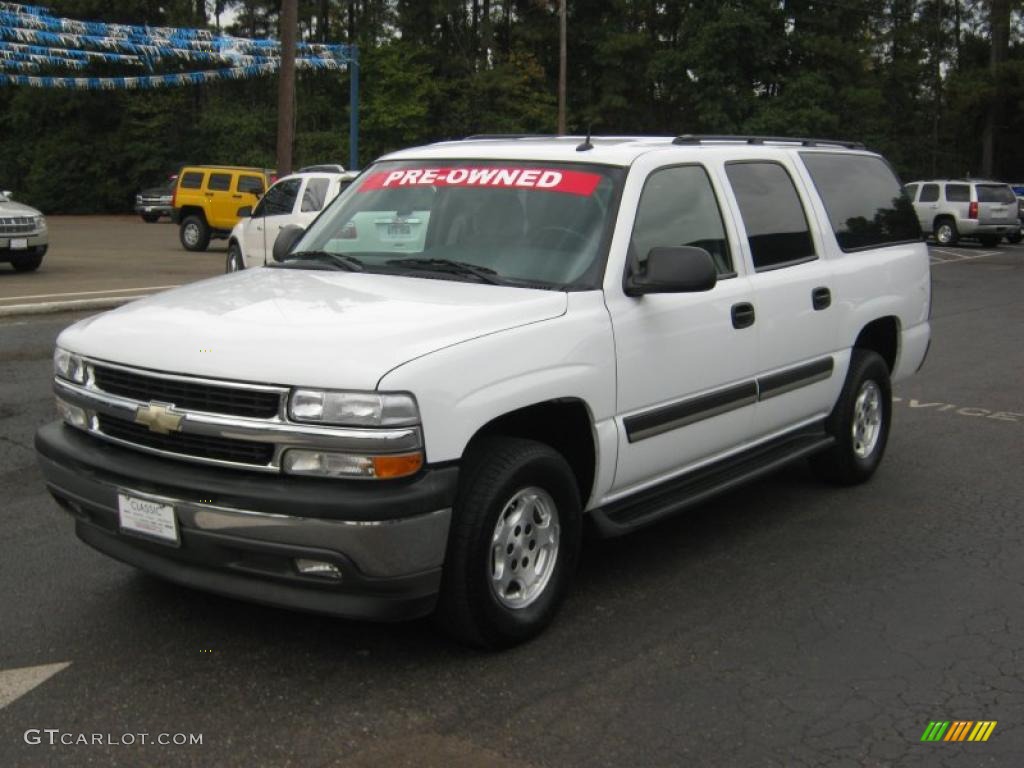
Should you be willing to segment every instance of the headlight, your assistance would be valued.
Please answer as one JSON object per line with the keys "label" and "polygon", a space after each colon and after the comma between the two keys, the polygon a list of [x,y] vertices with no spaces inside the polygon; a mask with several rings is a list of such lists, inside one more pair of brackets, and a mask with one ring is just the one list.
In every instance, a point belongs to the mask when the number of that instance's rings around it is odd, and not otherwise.
{"label": "headlight", "polygon": [[34,225],[37,230],[41,230],[46,229],[47,226],[46,221],[44,216],[40,215],[34,217]]}
{"label": "headlight", "polygon": [[141,204],[142,202],[142,198],[141,194],[137,194],[135,198],[136,204]]}
{"label": "headlight", "polygon": [[54,366],[54,374],[58,377],[80,384],[84,384],[86,380],[86,367],[84,361],[79,357],[60,348],[56,348],[54,354],[53,362]]}
{"label": "headlight", "polygon": [[415,425],[419,423],[419,412],[414,398],[407,394],[334,391],[330,390],[296,389],[291,394],[289,404],[289,416],[293,421],[349,426],[382,427]]}

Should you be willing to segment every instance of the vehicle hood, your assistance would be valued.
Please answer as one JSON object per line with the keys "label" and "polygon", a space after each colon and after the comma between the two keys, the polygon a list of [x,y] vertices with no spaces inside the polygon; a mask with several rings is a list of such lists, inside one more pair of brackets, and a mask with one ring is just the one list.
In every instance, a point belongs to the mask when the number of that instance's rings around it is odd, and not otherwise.
{"label": "vehicle hood", "polygon": [[172,198],[172,190],[165,186],[161,186],[159,187],[153,187],[140,190],[139,195],[143,197],[161,197]]}
{"label": "vehicle hood", "polygon": [[42,215],[40,211],[27,205],[12,201],[0,201],[0,216],[25,216]]}
{"label": "vehicle hood", "polygon": [[259,268],[220,276],[139,300],[80,322],[63,331],[57,342],[62,348],[94,358],[157,370],[260,383],[374,390],[385,373],[410,360],[463,341],[560,316],[566,312],[567,296],[562,292],[396,276],[288,269]]}

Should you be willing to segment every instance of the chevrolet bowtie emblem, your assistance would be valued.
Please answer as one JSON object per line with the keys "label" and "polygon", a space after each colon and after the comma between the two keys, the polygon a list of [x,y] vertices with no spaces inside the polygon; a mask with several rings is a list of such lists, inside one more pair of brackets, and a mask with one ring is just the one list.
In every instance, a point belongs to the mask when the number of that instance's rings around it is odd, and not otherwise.
{"label": "chevrolet bowtie emblem", "polygon": [[185,416],[172,412],[173,405],[155,402],[151,402],[147,405],[139,407],[136,412],[135,423],[147,426],[150,431],[160,434],[168,434],[178,431]]}

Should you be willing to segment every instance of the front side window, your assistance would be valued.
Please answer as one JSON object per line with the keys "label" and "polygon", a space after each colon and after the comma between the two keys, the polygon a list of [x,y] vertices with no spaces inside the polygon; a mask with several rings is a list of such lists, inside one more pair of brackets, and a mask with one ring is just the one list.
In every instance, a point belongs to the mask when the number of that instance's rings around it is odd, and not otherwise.
{"label": "front side window", "polygon": [[282,215],[289,214],[293,212],[301,184],[301,179],[288,179],[280,182],[271,187],[261,202],[262,214],[266,216]]}
{"label": "front side window", "polygon": [[992,184],[979,184],[976,186],[977,194],[977,201],[980,203],[992,203],[1009,204],[1016,203],[1016,197],[1011,188],[1007,185],[1002,184],[998,185]]}
{"label": "front side window", "polygon": [[755,270],[762,270],[799,263],[816,258],[814,247],[804,210],[789,173],[777,162],[733,162],[726,165],[726,172],[736,197],[747,234]]}
{"label": "front side window", "polygon": [[454,161],[387,161],[370,168],[318,218],[292,252],[339,254],[357,258],[360,269],[435,279],[467,280],[556,289],[599,288],[607,242],[625,169],[594,165],[523,161],[462,160]]}
{"label": "front side window", "polygon": [[909,199],[912,201],[916,198],[917,191],[919,186],[918,184],[907,184],[904,188]]}
{"label": "front side window", "polygon": [[922,187],[920,197],[918,202],[922,203],[931,202],[937,202],[939,198],[939,185],[935,184],[924,184]]}
{"label": "front side window", "polygon": [[212,173],[209,178],[207,189],[213,191],[226,191],[230,189],[231,175],[226,173]]}
{"label": "front side window", "polygon": [[644,185],[637,211],[630,247],[632,258],[642,263],[654,247],[691,246],[702,248],[710,253],[720,276],[733,273],[732,262],[721,214],[708,174],[702,166],[681,166],[657,170],[649,176]]}
{"label": "front side window", "polygon": [[945,199],[949,202],[970,202],[970,189],[968,185],[964,184],[947,184],[945,187]]}
{"label": "front side window", "polygon": [[263,178],[256,176],[242,175],[237,178],[236,189],[238,192],[259,195],[263,195],[265,188]]}
{"label": "front side window", "polygon": [[326,198],[329,186],[329,180],[325,178],[311,178],[307,182],[303,195],[301,207],[301,212],[314,212],[319,211],[323,208]]}
{"label": "front side window", "polygon": [[201,189],[205,174],[197,171],[190,171],[183,174],[180,183],[180,188],[191,189]]}
{"label": "front side window", "polygon": [[920,226],[912,204],[889,166],[880,158],[868,155],[805,152],[800,154],[823,201],[838,244],[843,251],[849,251],[911,241],[920,240]]}

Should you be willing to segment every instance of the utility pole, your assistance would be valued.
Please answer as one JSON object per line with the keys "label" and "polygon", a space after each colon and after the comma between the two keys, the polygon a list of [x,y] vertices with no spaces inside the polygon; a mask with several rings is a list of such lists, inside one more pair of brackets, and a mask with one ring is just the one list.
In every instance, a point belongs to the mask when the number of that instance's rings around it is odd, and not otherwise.
{"label": "utility pole", "polygon": [[559,58],[558,103],[557,133],[563,136],[566,132],[566,89],[567,67],[567,0],[559,0],[559,31],[560,35]]}
{"label": "utility pole", "polygon": [[293,152],[295,116],[295,68],[297,25],[297,0],[282,0],[280,18],[280,38],[281,42],[278,101],[277,160],[277,173],[282,176],[291,173],[293,165]]}
{"label": "utility pole", "polygon": [[989,105],[982,136],[982,173],[987,178],[995,178],[997,170],[996,163],[996,146],[1004,112],[1005,89],[1003,85],[1003,65],[1008,58],[1011,5],[1010,0],[989,0],[989,13],[991,45],[990,58],[990,71],[994,87],[993,95]]}

